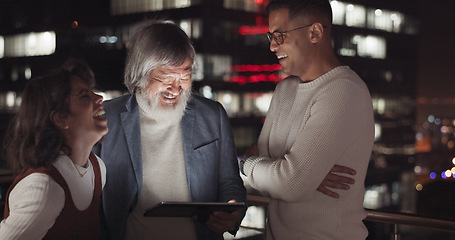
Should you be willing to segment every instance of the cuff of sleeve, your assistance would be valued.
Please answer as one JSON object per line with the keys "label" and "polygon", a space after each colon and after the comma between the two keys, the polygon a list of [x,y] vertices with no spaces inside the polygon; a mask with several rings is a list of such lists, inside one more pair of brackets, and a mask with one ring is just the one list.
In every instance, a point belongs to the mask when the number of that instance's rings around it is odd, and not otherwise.
{"label": "cuff of sleeve", "polygon": [[241,170],[242,174],[243,174],[248,177],[250,176],[254,164],[259,161],[260,158],[256,157],[258,156],[245,156],[240,160]]}
{"label": "cuff of sleeve", "polygon": [[238,162],[239,166],[240,173],[241,172],[243,175],[247,175],[244,173],[244,165],[246,161],[246,158],[248,157],[240,157]]}

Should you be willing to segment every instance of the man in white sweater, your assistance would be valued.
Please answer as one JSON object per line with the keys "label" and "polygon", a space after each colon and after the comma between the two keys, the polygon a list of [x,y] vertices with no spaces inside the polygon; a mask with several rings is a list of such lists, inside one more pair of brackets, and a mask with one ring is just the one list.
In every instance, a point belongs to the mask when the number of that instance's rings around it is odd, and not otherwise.
{"label": "man in white sweater", "polygon": [[[363,206],[364,182],[374,140],[374,117],[371,98],[367,87],[360,77],[347,66],[343,66],[335,55],[331,43],[332,13],[329,0],[272,0],[267,8],[269,12],[269,30],[270,50],[276,54],[284,72],[290,75],[277,86],[263,128],[259,137],[257,148],[253,147],[248,150],[242,162],[244,171],[252,187],[271,197],[268,212],[266,239],[306,239],[334,239],[345,240],[366,239],[368,232],[362,221],[367,216]],[[348,191],[339,192],[339,198],[328,197],[317,190],[326,175],[335,164],[356,169],[355,182]]]}

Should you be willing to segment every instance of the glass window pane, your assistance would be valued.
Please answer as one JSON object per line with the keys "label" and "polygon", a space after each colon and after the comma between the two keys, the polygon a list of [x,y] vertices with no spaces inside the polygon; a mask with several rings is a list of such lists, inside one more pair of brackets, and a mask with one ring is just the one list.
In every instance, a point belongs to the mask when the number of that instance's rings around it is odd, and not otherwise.
{"label": "glass window pane", "polygon": [[4,57],[17,57],[32,56],[49,55],[54,53],[56,48],[56,37],[55,32],[51,32],[31,33],[22,34],[4,37]]}
{"label": "glass window pane", "polygon": [[200,3],[200,0],[110,0],[111,8],[111,15],[124,15],[126,14],[137,13],[155,11],[159,11],[164,9],[185,8],[189,7],[196,4]]}
{"label": "glass window pane", "polygon": [[346,7],[346,25],[352,27],[365,27],[366,17],[366,8],[360,5],[348,4]]}
{"label": "glass window pane", "polygon": [[332,12],[333,18],[333,24],[340,25],[344,25],[345,23],[345,17],[346,11],[345,13],[346,7],[347,4],[337,1],[331,1]]}
{"label": "glass window pane", "polygon": [[362,57],[369,57],[373,58],[384,59],[386,56],[386,41],[383,37],[373,36],[369,36],[363,37],[359,39],[358,48],[358,55]]}
{"label": "glass window pane", "polygon": [[0,36],[0,58],[3,58],[4,54],[4,40],[3,36]]}

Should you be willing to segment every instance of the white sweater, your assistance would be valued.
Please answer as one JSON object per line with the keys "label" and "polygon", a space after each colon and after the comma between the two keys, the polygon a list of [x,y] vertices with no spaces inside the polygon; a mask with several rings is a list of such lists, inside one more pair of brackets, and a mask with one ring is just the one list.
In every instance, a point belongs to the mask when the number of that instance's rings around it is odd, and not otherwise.
{"label": "white sweater", "polygon": [[[303,83],[296,77],[290,77],[284,80],[277,86],[262,130],[258,141],[259,157],[248,158],[244,165],[244,171],[251,186],[272,198],[269,206],[266,239],[290,240],[295,239],[334,239],[345,240],[366,239],[368,232],[362,221],[366,215],[363,207],[364,181],[374,139],[374,118],[371,98],[368,89],[360,77],[347,67],[343,66],[335,68],[311,82]],[[337,191],[340,195],[339,199],[329,197],[317,191],[317,188],[329,171],[336,164],[350,167],[356,170],[357,174],[354,178],[356,182],[348,191]]]}
{"label": "white sweater", "polygon": [[[0,239],[9,239],[7,240],[19,239],[23,240],[42,239],[54,223],[64,206],[65,202],[65,194],[63,188],[53,179],[48,175],[40,173],[32,173],[18,182],[9,195],[9,199],[10,215],[0,223]],[[78,167],[80,172],[87,172],[84,177],[80,177],[76,167],[68,156],[64,155],[59,157],[53,164],[63,177],[69,188],[76,208],[82,211],[86,209],[90,206],[93,197],[94,183],[94,174],[93,167],[90,162],[87,168]],[[103,187],[105,183],[106,169],[103,161],[97,157],[100,166],[102,182]]]}
{"label": "white sweater", "polygon": [[144,217],[144,214],[147,209],[156,205],[162,201],[191,201],[186,175],[180,123],[180,118],[173,118],[163,119],[154,115],[149,106],[146,99],[143,95],[138,93],[136,97],[140,110],[139,114],[141,130],[142,161],[143,181],[137,204],[128,217],[127,224],[126,239],[136,240],[147,239],[180,239],[191,240],[196,238],[193,220],[189,218],[163,217]]}

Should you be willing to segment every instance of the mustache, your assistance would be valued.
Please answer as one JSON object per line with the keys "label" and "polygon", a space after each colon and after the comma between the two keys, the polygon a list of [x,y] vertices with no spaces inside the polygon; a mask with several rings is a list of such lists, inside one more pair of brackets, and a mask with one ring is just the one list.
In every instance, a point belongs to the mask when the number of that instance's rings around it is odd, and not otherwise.
{"label": "mustache", "polygon": [[180,91],[179,93],[175,95],[169,92],[165,91],[161,92],[160,91],[157,95],[158,97],[162,97],[173,98],[177,97],[183,94],[184,91]]}

